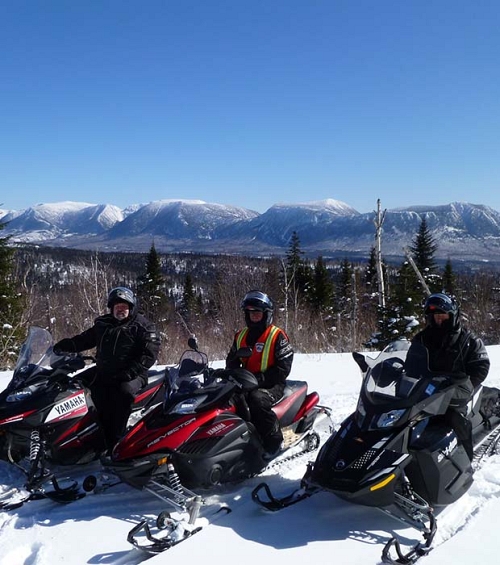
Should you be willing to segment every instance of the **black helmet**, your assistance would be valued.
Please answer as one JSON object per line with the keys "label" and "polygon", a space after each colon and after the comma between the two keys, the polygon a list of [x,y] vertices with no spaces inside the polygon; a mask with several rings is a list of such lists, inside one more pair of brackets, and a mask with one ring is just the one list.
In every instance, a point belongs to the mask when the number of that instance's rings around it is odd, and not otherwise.
{"label": "black helmet", "polygon": [[136,305],[136,298],[132,290],[126,287],[115,287],[108,293],[107,307],[112,309],[115,304],[119,302],[127,302],[130,306],[130,313],[132,314],[135,309]]}
{"label": "black helmet", "polygon": [[454,298],[443,293],[434,293],[427,298],[424,305],[424,315],[428,318],[432,319],[432,315],[436,313],[445,313],[450,315],[450,328],[456,328],[459,324],[459,320],[460,310],[457,302]]}
{"label": "black helmet", "polygon": [[[266,327],[270,325],[272,321],[274,305],[273,302],[268,295],[258,290],[252,290],[246,294],[241,303],[241,307],[245,312],[245,320],[248,327],[255,325],[265,324]],[[249,306],[264,311],[264,316],[262,322],[258,322],[258,324],[253,324],[249,318],[249,314],[245,311]]]}
{"label": "black helmet", "polygon": [[246,294],[241,303],[242,310],[249,306],[255,307],[264,311],[273,311],[274,306],[272,301],[267,294],[257,290],[252,290]]}

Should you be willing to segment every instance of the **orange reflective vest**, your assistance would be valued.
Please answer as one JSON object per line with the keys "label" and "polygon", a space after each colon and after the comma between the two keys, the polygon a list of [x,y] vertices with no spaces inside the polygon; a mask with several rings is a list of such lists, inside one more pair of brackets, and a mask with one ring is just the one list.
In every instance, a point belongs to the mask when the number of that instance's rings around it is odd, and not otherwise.
{"label": "orange reflective vest", "polygon": [[[269,366],[273,366],[275,361],[274,354],[276,340],[281,330],[276,326],[270,325],[259,338],[252,349],[252,355],[248,358],[241,358],[242,366],[253,373],[261,372],[265,372]],[[244,328],[235,335],[237,349],[246,346],[246,339],[248,332],[248,328]]]}

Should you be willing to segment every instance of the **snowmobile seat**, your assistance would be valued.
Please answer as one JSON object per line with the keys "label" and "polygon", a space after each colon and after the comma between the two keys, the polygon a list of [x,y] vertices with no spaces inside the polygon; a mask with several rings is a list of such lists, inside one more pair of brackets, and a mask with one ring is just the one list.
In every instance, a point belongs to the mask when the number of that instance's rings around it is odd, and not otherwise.
{"label": "snowmobile seat", "polygon": [[290,425],[302,404],[307,394],[308,386],[305,381],[287,381],[283,395],[279,401],[273,405],[272,409],[276,414],[282,427]]}

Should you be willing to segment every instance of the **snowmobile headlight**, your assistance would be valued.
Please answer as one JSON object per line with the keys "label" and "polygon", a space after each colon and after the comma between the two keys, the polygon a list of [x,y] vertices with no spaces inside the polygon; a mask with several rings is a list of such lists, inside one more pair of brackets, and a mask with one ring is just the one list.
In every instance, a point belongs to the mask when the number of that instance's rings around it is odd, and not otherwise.
{"label": "snowmobile headlight", "polygon": [[385,428],[390,427],[396,423],[403,415],[407,411],[404,409],[400,409],[396,410],[392,410],[381,415],[377,420],[377,428]]}
{"label": "snowmobile headlight", "polygon": [[202,404],[207,397],[207,395],[198,395],[198,396],[185,399],[180,402],[173,407],[172,413],[181,414],[187,414],[195,412],[196,408]]}

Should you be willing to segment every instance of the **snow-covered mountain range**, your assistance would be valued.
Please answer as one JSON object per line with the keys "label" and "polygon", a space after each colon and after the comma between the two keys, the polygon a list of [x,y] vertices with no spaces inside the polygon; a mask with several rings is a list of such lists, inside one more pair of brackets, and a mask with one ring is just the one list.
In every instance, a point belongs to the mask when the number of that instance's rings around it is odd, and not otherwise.
{"label": "snow-covered mountain range", "polygon": [[[375,228],[374,224],[375,212],[360,213],[346,203],[332,199],[298,204],[276,204],[263,213],[238,207],[195,200],[163,200],[131,206],[123,210],[111,204],[94,204],[71,202],[40,204],[21,211],[0,210],[0,221],[6,224],[2,235],[11,236],[11,241],[37,243],[51,246],[108,251],[148,251],[153,241],[157,250],[163,252],[237,253],[247,255],[282,254],[289,248],[291,233],[298,232],[302,249],[311,256],[367,258],[374,243]],[[383,254],[388,258],[403,257],[403,248],[413,240],[424,216],[438,246],[436,258],[456,262],[483,262],[500,263],[500,213],[488,206],[459,202],[436,206],[416,206],[385,210],[382,245]]]}

